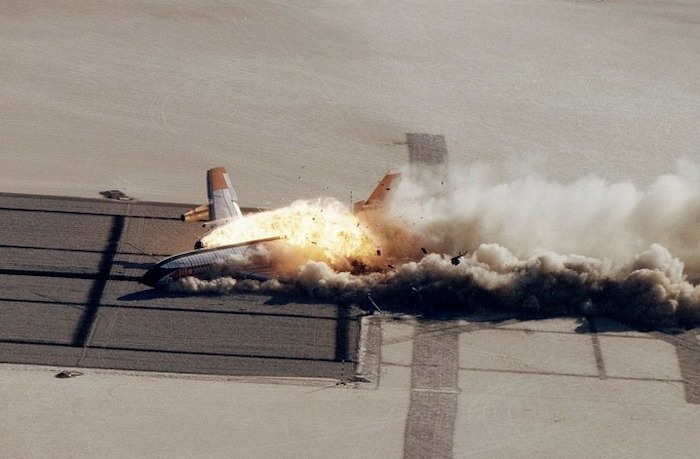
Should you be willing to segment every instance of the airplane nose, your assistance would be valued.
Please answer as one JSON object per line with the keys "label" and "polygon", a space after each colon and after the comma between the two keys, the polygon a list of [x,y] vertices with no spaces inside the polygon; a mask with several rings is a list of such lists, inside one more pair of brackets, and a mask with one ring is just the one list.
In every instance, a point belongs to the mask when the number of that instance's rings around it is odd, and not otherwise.
{"label": "airplane nose", "polygon": [[164,281],[171,281],[170,277],[178,268],[165,268],[159,265],[156,265],[147,271],[141,278],[139,282],[145,285],[156,288],[164,285]]}
{"label": "airplane nose", "polygon": [[155,287],[160,279],[163,277],[160,268],[155,267],[148,270],[141,278],[139,282],[143,284],[151,287]]}

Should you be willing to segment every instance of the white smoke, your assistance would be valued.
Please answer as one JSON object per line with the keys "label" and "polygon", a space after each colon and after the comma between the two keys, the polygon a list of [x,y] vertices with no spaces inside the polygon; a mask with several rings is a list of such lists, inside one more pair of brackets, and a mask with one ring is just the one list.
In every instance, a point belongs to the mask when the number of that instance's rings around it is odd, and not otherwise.
{"label": "white smoke", "polygon": [[[592,175],[570,183],[558,183],[533,174],[504,181],[489,167],[479,166],[446,176],[435,170],[405,172],[388,208],[367,217],[365,223],[385,256],[395,259],[385,271],[359,274],[335,271],[326,262],[312,261],[301,263],[286,284],[274,281],[259,283],[217,279],[212,281],[184,280],[176,286],[185,291],[227,292],[256,289],[274,293],[294,289],[323,300],[367,303],[367,297],[382,303],[382,309],[400,308],[422,313],[463,312],[486,308],[524,310],[547,314],[602,314],[645,327],[661,328],[700,325],[700,288],[693,282],[700,277],[700,170],[693,162],[680,162],[677,174],[661,176],[645,190],[628,183],[612,184]],[[454,255],[468,253],[452,261]]]}
{"label": "white smoke", "polygon": [[468,171],[451,171],[448,177],[434,177],[426,181],[424,173],[419,175],[419,180],[411,180],[416,174],[404,174],[390,212],[390,220],[422,236],[430,251],[441,253],[456,253],[461,250],[473,251],[483,243],[497,243],[507,248],[520,258],[529,257],[545,251],[567,254],[578,254],[623,263],[655,243],[660,243],[686,264],[687,274],[694,279],[700,272],[700,170],[694,163],[683,161],[678,164],[678,173],[661,176],[648,189],[640,189],[630,183],[609,183],[596,176],[585,177],[571,183],[560,183],[535,175],[516,177],[504,183],[493,169],[485,166],[474,167]]}

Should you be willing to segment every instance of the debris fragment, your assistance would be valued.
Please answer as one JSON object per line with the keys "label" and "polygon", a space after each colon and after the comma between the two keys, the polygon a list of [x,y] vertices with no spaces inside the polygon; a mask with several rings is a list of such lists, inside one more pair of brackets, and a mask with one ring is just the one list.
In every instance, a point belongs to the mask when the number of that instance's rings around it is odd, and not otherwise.
{"label": "debris fragment", "polygon": [[450,259],[452,264],[456,266],[460,264],[461,260],[462,257],[467,254],[466,250],[464,253],[460,252],[458,252],[458,255]]}
{"label": "debris fragment", "polygon": [[121,201],[131,201],[134,199],[123,192],[115,189],[116,190],[109,190],[100,192],[101,195],[108,199],[116,200]]}
{"label": "debris fragment", "polygon": [[82,372],[74,371],[62,371],[55,375],[56,378],[63,379],[72,378],[80,376],[84,375],[83,374]]}
{"label": "debris fragment", "polygon": [[384,314],[383,312],[372,298],[371,296],[372,295],[368,293],[367,296],[372,305],[373,305],[380,314]]}

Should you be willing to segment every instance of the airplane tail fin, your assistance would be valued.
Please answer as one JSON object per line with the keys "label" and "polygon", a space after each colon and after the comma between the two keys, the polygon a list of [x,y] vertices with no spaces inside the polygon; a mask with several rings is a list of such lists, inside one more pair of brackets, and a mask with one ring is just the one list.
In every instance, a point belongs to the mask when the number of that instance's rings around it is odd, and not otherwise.
{"label": "airplane tail fin", "polygon": [[372,192],[367,200],[355,202],[353,208],[354,213],[358,213],[370,210],[382,208],[391,192],[393,187],[397,184],[401,174],[399,173],[387,173]]}
{"label": "airplane tail fin", "polygon": [[222,225],[242,217],[242,213],[238,204],[236,195],[227,172],[224,167],[216,167],[207,171],[207,185],[208,203],[204,204],[184,213],[181,217],[184,222],[199,221],[203,221],[205,227],[214,227]]}

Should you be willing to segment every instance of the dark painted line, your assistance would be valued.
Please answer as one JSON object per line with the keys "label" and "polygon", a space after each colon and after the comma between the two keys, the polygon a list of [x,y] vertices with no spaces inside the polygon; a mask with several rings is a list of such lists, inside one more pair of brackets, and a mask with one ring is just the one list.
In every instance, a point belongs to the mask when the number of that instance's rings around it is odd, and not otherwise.
{"label": "dark painted line", "polygon": [[[0,192],[0,198],[33,199],[45,201],[50,200],[62,202],[80,202],[118,207],[120,206],[143,207],[157,207],[180,208],[190,208],[200,205],[193,203],[171,202],[147,201],[136,199],[129,201],[121,201],[109,200],[105,198],[95,198],[71,196],[49,195],[21,193]],[[270,210],[269,208],[254,206],[245,206],[240,208],[243,213],[250,212],[248,213],[260,212]],[[117,212],[110,215],[122,215]],[[34,209],[38,212],[42,209]]]}
{"label": "dark painted line", "polygon": [[21,345],[32,346],[48,346],[62,348],[73,348],[72,344],[67,342],[65,343],[47,340],[33,339],[22,339],[2,338],[0,341],[0,345],[5,344]]}
{"label": "dark painted line", "polygon": [[675,335],[665,334],[661,333],[655,334],[658,338],[674,345],[684,385],[686,401],[693,404],[700,404],[700,338],[700,328],[699,328]]}
{"label": "dark painted line", "polygon": [[598,374],[600,379],[607,379],[607,374],[601,348],[600,340],[598,334],[596,327],[594,318],[589,316],[585,318],[589,324],[591,340],[593,348]]}
{"label": "dark painted line", "polygon": [[[102,350],[124,352],[133,352],[149,354],[159,354],[216,357],[222,357],[273,360],[279,360],[317,362],[340,363],[334,359],[307,357],[299,357],[272,355],[238,354],[234,353],[216,352],[183,351],[168,349],[156,349],[129,347],[90,345],[85,345],[82,350]],[[74,344],[66,343],[59,343],[36,340],[6,339],[1,339],[0,344],[9,344],[29,346],[48,346],[62,348],[75,348]],[[347,363],[357,363],[353,360],[346,360]]]}
{"label": "dark painted line", "polygon": [[9,303],[32,304],[44,305],[59,306],[77,307],[82,308],[85,306],[84,303],[74,302],[69,302],[54,300],[47,297],[43,295],[41,295],[44,299],[40,300],[36,300],[18,299],[12,298],[0,297],[0,303],[6,302]]}
{"label": "dark painted line", "polygon": [[[515,331],[519,332],[543,334],[558,335],[582,335],[594,333],[601,336],[612,336],[617,338],[632,339],[643,339],[654,340],[658,338],[650,336],[628,336],[615,334],[611,334],[607,332],[593,331],[580,332],[574,331],[539,330],[535,330],[524,328],[508,327],[510,328],[490,328],[489,330],[505,332],[510,332]],[[591,330],[593,330],[594,326],[591,326]]]}
{"label": "dark painted line", "polygon": [[23,245],[18,245],[0,244],[0,249],[6,248],[9,249],[27,250],[50,251],[55,251],[73,253],[92,253],[94,254],[103,252],[101,250],[75,249],[62,248],[46,247],[29,246]]}
{"label": "dark painted line", "polygon": [[121,216],[115,216],[113,219],[108,244],[104,251],[103,255],[100,262],[98,276],[94,281],[87,298],[86,305],[87,306],[77,327],[72,341],[74,346],[79,347],[85,346],[94,326],[98,311],[106,285],[110,277],[111,268],[118,250],[119,242],[124,229],[125,218]]}
{"label": "dark painted line", "polygon": [[62,214],[68,215],[83,216],[106,217],[114,217],[134,219],[157,220],[176,221],[180,221],[180,217],[167,217],[140,215],[129,215],[116,213],[102,212],[72,211],[49,209],[37,209],[35,208],[31,209],[7,207],[0,207],[0,211],[11,211],[31,213]]}
{"label": "dark painted line", "polygon": [[44,194],[15,193],[9,192],[0,192],[0,198],[4,197],[20,199],[28,199],[51,200],[65,202],[80,202],[118,206],[129,205],[144,206],[167,207],[194,207],[196,204],[170,202],[144,201],[136,199],[129,201],[125,201],[109,200],[103,197],[96,197],[92,198],[88,197],[52,195]]}
{"label": "dark painted line", "polygon": [[340,362],[349,360],[349,335],[348,337],[349,329],[349,316],[347,307],[339,304],[336,307],[337,314],[336,315],[335,344],[335,360]]}
{"label": "dark painted line", "polygon": [[[72,249],[67,248],[45,247],[18,245],[0,244],[0,249],[6,248],[11,249],[41,251],[53,251],[71,253],[77,253],[100,254],[104,252],[102,250]],[[173,255],[171,254],[146,254],[142,252],[129,252],[121,251],[118,255],[125,256],[140,256],[152,258],[163,258]]]}
{"label": "dark painted line", "polygon": [[[132,306],[105,304],[100,305],[105,309],[110,309],[139,310],[184,313],[213,314],[237,316],[260,317],[265,317],[284,318],[306,320],[338,321],[336,317],[324,317],[307,314],[289,313],[273,313],[261,312],[241,311],[223,310],[217,309],[205,310],[181,308],[153,306],[140,306],[136,305]],[[348,322],[356,320],[356,317],[352,317],[346,314],[344,321],[345,336],[347,334],[348,326]]]}
{"label": "dark painted line", "polygon": [[17,269],[0,269],[0,275],[13,276],[47,277],[52,278],[61,278],[78,279],[93,280],[98,277],[98,273],[80,273],[76,272],[54,271],[35,270]]}
{"label": "dark painted line", "polygon": [[[294,361],[304,361],[340,363],[334,359],[307,357],[297,357],[278,355],[235,354],[237,353],[213,352],[183,351],[167,349],[150,349],[123,347],[88,345],[85,349],[92,349],[135,352],[154,353],[176,355],[190,355],[203,356],[224,357],[239,358],[262,359],[270,359]],[[346,362],[355,363],[353,360],[346,360]]]}
{"label": "dark painted line", "polygon": [[[79,273],[37,270],[11,269],[0,269],[0,275],[13,276],[43,277],[54,278],[78,279],[89,280],[102,280],[104,275],[100,272],[96,273]],[[122,281],[137,282],[142,278],[138,276],[115,275],[109,275],[104,281]]]}
{"label": "dark painted line", "polygon": [[139,282],[141,278],[141,276],[133,276],[127,275],[113,274],[115,275],[110,275],[104,280],[106,281],[110,281],[131,282]]}
{"label": "dark painted line", "polygon": [[[99,308],[106,309],[115,309],[134,310],[157,311],[161,312],[215,314],[238,316],[261,317],[288,318],[292,319],[313,320],[336,321],[336,317],[324,317],[307,314],[286,313],[273,313],[242,311],[238,311],[215,309],[203,310],[199,309],[166,307],[154,306],[126,305],[106,304],[102,303]],[[88,305],[83,303],[73,302],[67,302],[48,300],[35,300],[4,298],[0,298],[0,302],[12,302],[17,303],[77,307],[83,308]],[[358,316],[347,316],[349,321],[357,320]]]}
{"label": "dark painted line", "polygon": [[[551,372],[496,369],[474,367],[460,367],[460,371],[469,371],[491,373],[516,374],[525,375],[550,376],[555,376],[575,378],[594,379],[601,379],[599,375]],[[606,379],[613,380],[638,381],[651,382],[675,382],[682,383],[682,380],[655,378],[632,377],[624,376],[607,376]],[[394,366],[400,366],[396,364],[388,364]],[[382,365],[389,365],[385,363]]]}

